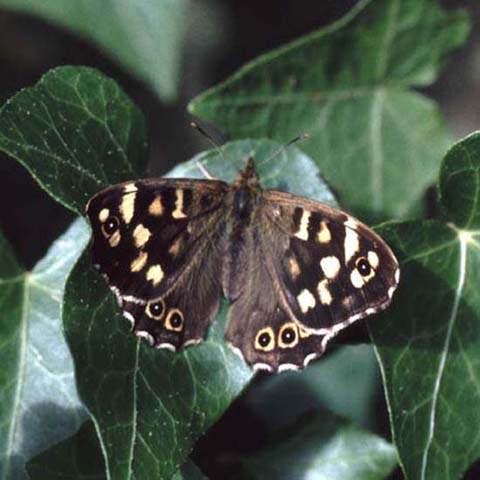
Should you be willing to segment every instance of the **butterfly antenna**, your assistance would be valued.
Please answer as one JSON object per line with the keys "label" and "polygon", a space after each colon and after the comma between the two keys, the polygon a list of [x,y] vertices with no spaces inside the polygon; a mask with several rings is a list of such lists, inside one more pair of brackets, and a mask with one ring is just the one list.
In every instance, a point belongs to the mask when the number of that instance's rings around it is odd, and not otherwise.
{"label": "butterfly antenna", "polygon": [[[196,129],[199,133],[203,135],[216,150],[225,162],[226,160],[223,151],[220,146],[209,133],[198,124],[195,121],[190,122],[190,126]],[[201,163],[197,160],[196,165],[207,179],[215,179]]]}
{"label": "butterfly antenna", "polygon": [[283,145],[282,145],[275,150],[271,155],[257,165],[261,165],[270,161],[285,150],[291,145],[308,139],[311,136],[307,133],[303,133],[295,137]]}
{"label": "butterfly antenna", "polygon": [[196,163],[195,161],[197,167],[204,176],[209,180],[216,180],[216,178],[212,176],[208,170],[206,168],[201,162],[197,160]]}

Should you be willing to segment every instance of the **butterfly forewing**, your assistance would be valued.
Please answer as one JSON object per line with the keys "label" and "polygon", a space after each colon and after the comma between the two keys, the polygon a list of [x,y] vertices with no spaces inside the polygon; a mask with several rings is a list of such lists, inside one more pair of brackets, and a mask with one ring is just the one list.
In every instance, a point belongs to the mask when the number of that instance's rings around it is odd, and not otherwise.
{"label": "butterfly forewing", "polygon": [[222,248],[224,232],[224,195],[228,188],[224,182],[216,181],[161,179],[156,181],[141,180],[115,186],[97,194],[88,204],[87,211],[93,229],[93,263],[107,278],[112,289],[116,294],[125,317],[131,321],[137,334],[157,346],[177,347],[186,342],[199,341],[204,335],[209,322],[213,319],[218,308],[221,290],[220,284]]}
{"label": "butterfly forewing", "polygon": [[283,242],[285,248],[283,256],[272,256],[278,280],[281,284],[290,309],[299,325],[323,335],[332,335],[354,321],[384,309],[390,302],[399,279],[398,263],[387,244],[368,227],[349,215],[326,205],[286,193],[271,190],[264,192],[264,214],[269,220],[270,228],[265,228],[267,244]]}

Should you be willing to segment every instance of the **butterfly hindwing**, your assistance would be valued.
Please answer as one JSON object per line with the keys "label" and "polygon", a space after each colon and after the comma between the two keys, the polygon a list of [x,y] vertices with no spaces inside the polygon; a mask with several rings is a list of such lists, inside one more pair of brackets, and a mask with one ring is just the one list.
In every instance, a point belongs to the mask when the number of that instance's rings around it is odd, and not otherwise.
{"label": "butterfly hindwing", "polygon": [[[226,334],[226,338],[230,346],[244,358],[247,363],[257,370],[278,371],[302,369],[312,360],[320,356],[325,348],[324,337],[308,331],[290,319],[284,310],[278,305],[273,312],[268,312],[257,309],[250,309],[242,302],[232,305]],[[241,309],[246,308],[246,312]]]}
{"label": "butterfly hindwing", "polygon": [[[220,302],[219,262],[213,261],[205,256],[198,266],[198,270],[189,273],[188,285],[185,289],[181,286],[171,291],[168,295],[140,303],[126,300],[121,301],[122,315],[131,322],[133,331],[138,336],[157,348],[166,348],[174,351],[181,347],[199,343],[205,336],[207,327],[215,318],[219,310]],[[199,288],[200,283],[204,286]]]}
{"label": "butterfly hindwing", "polygon": [[269,236],[265,242],[268,246],[274,241],[283,243],[285,249],[282,256],[275,252],[272,256],[276,274],[285,292],[289,307],[299,324],[322,335],[330,335],[340,330],[356,320],[384,309],[390,302],[399,280],[398,264],[391,250],[381,238],[362,223],[349,215],[326,205],[286,193],[270,190],[265,192],[265,216],[269,218],[270,228],[263,229]]}
{"label": "butterfly hindwing", "polygon": [[87,210],[93,233],[93,263],[106,277],[119,302],[125,317],[130,320],[136,333],[154,345],[176,348],[185,343],[198,342],[205,334],[207,326],[214,318],[218,307],[221,291],[220,283],[223,229],[223,198],[226,186],[224,182],[174,179],[162,179],[154,181],[141,180],[115,186],[97,194],[88,204]]}
{"label": "butterfly hindwing", "polygon": [[[257,369],[276,371],[303,368],[308,362],[322,353],[324,349],[322,337],[307,331],[298,325],[285,309],[281,294],[275,281],[272,270],[273,265],[266,255],[260,222],[228,246],[225,257],[224,283],[226,297],[232,303],[229,310],[226,334],[226,338],[232,348],[244,357],[247,363]],[[277,243],[271,247],[282,250],[282,246]],[[255,223],[260,219],[253,219]]]}

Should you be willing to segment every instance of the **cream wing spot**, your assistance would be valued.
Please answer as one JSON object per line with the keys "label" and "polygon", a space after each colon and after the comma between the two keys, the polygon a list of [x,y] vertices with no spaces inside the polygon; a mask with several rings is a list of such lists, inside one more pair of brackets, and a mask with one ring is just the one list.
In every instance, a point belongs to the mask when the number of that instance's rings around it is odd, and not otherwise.
{"label": "cream wing spot", "polygon": [[311,211],[303,210],[302,216],[300,221],[300,225],[297,232],[294,234],[296,237],[306,241],[307,239],[308,241],[308,232],[309,220],[311,215]]}
{"label": "cream wing spot", "polygon": [[323,222],[320,222],[320,229],[317,235],[317,240],[321,243],[329,243],[331,240],[331,233],[325,221],[321,221]]}
{"label": "cream wing spot", "polygon": [[121,235],[119,230],[116,230],[108,240],[111,247],[115,247],[119,245],[121,239]]}
{"label": "cream wing spot", "polygon": [[345,231],[344,249],[345,253],[345,264],[358,252],[360,247],[359,242],[359,236],[355,231],[350,228],[346,228]]}
{"label": "cream wing spot", "polygon": [[100,222],[104,223],[108,218],[110,214],[110,210],[106,208],[103,208],[99,213],[98,217]]}
{"label": "cream wing spot", "polygon": [[345,226],[351,228],[349,229],[357,230],[358,226],[358,225],[357,221],[353,218],[349,216],[348,217],[348,218],[344,223]]}
{"label": "cream wing spot", "polygon": [[135,203],[136,195],[135,191],[128,191],[123,197],[119,209],[125,223],[128,225],[131,221],[133,217],[135,209]]}
{"label": "cream wing spot", "polygon": [[175,209],[172,213],[172,217],[176,219],[186,218],[187,216],[183,211],[183,193],[184,193],[182,189],[177,189],[176,192],[176,196]]}
{"label": "cream wing spot", "polygon": [[364,280],[360,273],[359,273],[358,269],[354,269],[351,274],[350,278],[352,285],[356,288],[362,288],[364,284]]}
{"label": "cream wing spot", "polygon": [[148,270],[146,274],[146,278],[148,281],[152,281],[153,285],[155,286],[161,282],[164,276],[164,273],[162,268],[160,264],[156,264],[156,265],[151,266]]}
{"label": "cream wing spot", "polygon": [[310,309],[315,307],[316,303],[315,298],[311,292],[307,289],[304,289],[297,297],[297,301],[301,310],[304,315]]}
{"label": "cream wing spot", "polygon": [[161,216],[163,213],[163,206],[160,195],[155,197],[155,198],[149,206],[149,213],[154,216]]}
{"label": "cream wing spot", "polygon": [[136,185],[132,182],[124,186],[123,191],[125,193],[129,193],[136,192],[138,189]]}
{"label": "cream wing spot", "polygon": [[379,263],[379,258],[377,254],[373,251],[369,251],[368,254],[368,261],[372,268],[375,269],[378,267]]}
{"label": "cream wing spot", "polygon": [[145,245],[148,241],[151,235],[151,233],[149,229],[143,226],[143,224],[138,224],[135,228],[133,232],[133,236],[134,242],[136,247],[139,248]]}
{"label": "cream wing spot", "polygon": [[308,331],[310,330],[303,328],[305,327],[299,327],[299,333],[301,338],[307,338],[313,335],[312,331]]}
{"label": "cream wing spot", "polygon": [[131,263],[130,268],[131,272],[138,272],[138,271],[142,270],[146,263],[148,258],[148,253],[146,252],[141,252]]}
{"label": "cream wing spot", "polygon": [[318,283],[317,290],[320,300],[323,305],[330,305],[332,302],[333,298],[329,289],[328,288],[328,281],[329,280],[325,279]]}
{"label": "cream wing spot", "polygon": [[333,256],[323,257],[320,263],[320,265],[324,274],[328,279],[332,279],[336,278],[339,272],[340,268],[340,262],[337,257]]}

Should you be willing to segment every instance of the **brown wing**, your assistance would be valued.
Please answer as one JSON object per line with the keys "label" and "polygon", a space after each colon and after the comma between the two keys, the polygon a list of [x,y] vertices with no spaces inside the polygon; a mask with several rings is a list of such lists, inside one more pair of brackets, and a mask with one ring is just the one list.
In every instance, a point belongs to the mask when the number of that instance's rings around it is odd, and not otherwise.
{"label": "brown wing", "polygon": [[[258,218],[253,218],[250,227],[242,231],[240,236],[232,238],[229,244],[224,263],[223,280],[224,292],[231,304],[229,311],[226,336],[229,345],[247,361],[255,369],[275,370],[298,369],[302,368],[310,361],[323,353],[325,346],[324,339],[305,330],[298,325],[285,309],[278,281],[272,267],[271,258],[267,258],[263,237],[263,227]],[[282,251],[281,243],[276,243],[272,247]]]}
{"label": "brown wing", "polygon": [[270,312],[263,311],[256,308],[251,309],[241,299],[232,305],[226,334],[226,338],[231,348],[243,358],[251,366],[256,370],[279,371],[303,369],[314,359],[323,354],[326,344],[326,337],[317,335],[302,328],[295,322],[291,321],[286,313],[279,306]]}
{"label": "brown wing", "polygon": [[121,306],[124,316],[130,320],[136,333],[153,345],[174,348],[186,343],[198,342],[204,336],[207,326],[214,318],[219,307],[221,266],[224,237],[223,219],[224,199],[228,186],[221,181],[171,179],[141,180],[113,186],[94,196],[87,205],[87,214],[92,226],[93,238],[93,263],[105,275]]}
{"label": "brown wing", "polygon": [[375,232],[356,219],[327,205],[283,192],[268,190],[264,192],[262,208],[263,221],[269,224],[262,229],[266,234],[263,242],[266,247],[266,256],[273,265],[274,275],[282,293],[286,309],[291,317],[300,325],[319,334],[331,336],[356,320],[384,309],[390,303],[399,280],[399,270],[397,260],[388,246]]}

